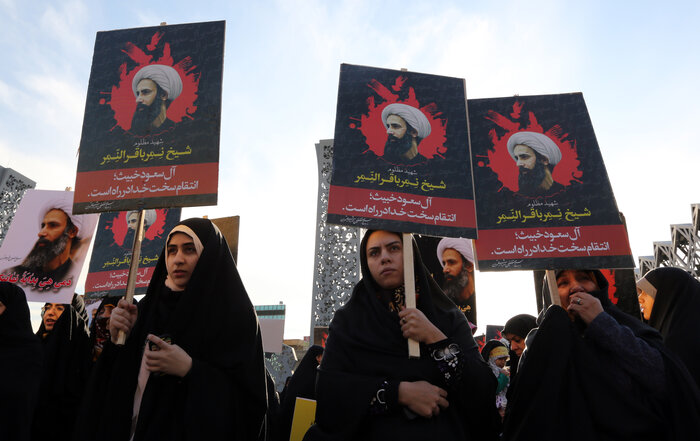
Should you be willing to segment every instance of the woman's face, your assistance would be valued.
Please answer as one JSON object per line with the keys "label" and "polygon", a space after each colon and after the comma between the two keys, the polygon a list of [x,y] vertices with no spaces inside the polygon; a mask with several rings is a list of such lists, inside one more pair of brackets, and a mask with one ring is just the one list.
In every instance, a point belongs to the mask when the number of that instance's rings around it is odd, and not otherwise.
{"label": "woman's face", "polygon": [[512,333],[505,333],[504,336],[510,343],[510,348],[518,357],[521,356],[525,348],[525,341],[522,337]]}
{"label": "woman's face", "polygon": [[178,290],[184,290],[191,277],[199,258],[193,239],[185,233],[177,232],[171,236],[166,248],[166,266],[168,273],[170,279]]}
{"label": "woman's face", "polygon": [[389,290],[394,289],[402,285],[404,276],[403,261],[403,245],[401,236],[391,232],[380,230],[372,233],[367,242],[366,249],[366,253],[369,270],[373,278],[381,288]]}
{"label": "woman's face", "polygon": [[43,323],[46,331],[52,331],[57,321],[63,313],[65,309],[65,305],[56,303],[47,303],[44,307]]}
{"label": "woman's face", "polygon": [[655,299],[648,294],[642,289],[638,289],[638,301],[640,305],[640,309],[645,320],[649,320],[653,307]]}

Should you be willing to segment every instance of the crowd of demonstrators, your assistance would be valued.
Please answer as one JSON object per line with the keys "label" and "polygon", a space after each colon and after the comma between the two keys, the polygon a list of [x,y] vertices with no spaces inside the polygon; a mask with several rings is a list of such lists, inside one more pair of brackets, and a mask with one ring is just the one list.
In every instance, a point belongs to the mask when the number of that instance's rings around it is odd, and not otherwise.
{"label": "crowd of demonstrators", "polygon": [[43,355],[39,338],[34,334],[31,326],[29,309],[24,292],[19,286],[5,282],[0,282],[0,440],[30,441],[31,437],[31,428],[39,393]]}
{"label": "crowd of demonstrators", "polygon": [[316,373],[323,356],[324,348],[318,345],[311,345],[308,350],[300,362],[283,391],[283,401],[281,399],[279,415],[277,419],[277,424],[279,428],[279,439],[287,441],[289,438],[296,400],[298,398],[303,398],[315,400],[316,396],[315,393]]}
{"label": "crowd of demonstrators", "polygon": [[[415,243],[413,247],[417,308],[406,308],[402,234],[370,229],[362,239],[360,255],[362,277],[347,304],[338,310],[331,323],[326,348],[312,345],[285,388],[281,402],[264,364],[260,327],[223,235],[208,219],[188,219],[170,231],[144,299],[137,305],[112,297],[103,298],[89,332],[83,299],[75,294],[71,304],[45,303],[38,333],[32,333],[27,302],[21,287],[0,282],[0,403],[0,440],[149,440],[246,439],[264,441],[288,441],[297,397],[317,400],[316,420],[304,440],[440,439],[481,440],[509,440],[668,440],[695,439],[700,431],[700,395],[694,319],[700,311],[700,283],[684,270],[660,267],[646,274],[637,284],[645,323],[618,310],[609,300],[607,279],[597,270],[560,270],[555,272],[560,306],[550,306],[537,318],[523,313],[508,320],[502,332],[510,347],[491,339],[479,353],[466,317],[427,273]],[[408,338],[420,342],[420,358],[408,357]],[[120,331],[126,335],[126,344],[117,346]]]}
{"label": "crowd of demonstrators", "polygon": [[[137,306],[122,300],[112,312],[109,327],[111,336],[98,360],[92,384],[81,411],[81,424],[76,439],[125,440],[146,440],[259,439],[267,407],[267,383],[259,324],[224,237],[211,221],[204,219],[189,219],[179,223],[167,236],[165,252],[161,254],[145,296]],[[128,335],[125,346],[116,346],[120,330]]]}
{"label": "crowd of demonstrators", "polygon": [[599,271],[575,270],[556,271],[556,283],[561,306],[551,306],[540,316],[538,329],[528,336],[527,348],[520,362],[517,387],[509,402],[503,436],[504,440],[536,439],[541,440],[619,440],[623,439],[648,440],[694,439],[700,431],[700,395],[683,365],[664,347],[660,334],[637,319],[618,310],[609,300],[607,280]]}
{"label": "crowd of demonstrators", "polygon": [[506,395],[510,380],[510,371],[505,367],[509,358],[508,349],[504,343],[499,340],[488,340],[481,351],[482,358],[486,361],[493,374],[497,379],[497,384],[495,401],[496,407],[502,420],[504,416],[507,403]]}
{"label": "crowd of demonstrators", "polygon": [[39,398],[36,408],[32,430],[32,440],[70,440],[75,422],[75,417],[83,395],[89,366],[87,356],[89,348],[88,320],[84,302],[81,296],[74,295],[71,304],[46,303],[42,310],[42,322],[36,334],[41,339],[43,355],[43,365]]}
{"label": "crowd of demonstrators", "polygon": [[700,387],[700,331],[697,323],[700,310],[700,282],[687,272],[678,268],[664,267],[653,269],[637,282],[639,294],[639,300],[643,315],[648,324],[659,331],[663,338],[664,344],[682,360],[693,378],[697,386]]}
{"label": "crowd of demonstrators", "polygon": [[[317,400],[316,421],[303,438],[308,441],[333,439],[382,440],[390,439],[491,440],[497,437],[496,425],[498,416],[494,403],[496,380],[481,357],[465,317],[445,295],[425,269],[415,243],[413,247],[417,308],[405,308],[405,299],[402,237],[400,233],[369,230],[362,239],[360,255],[362,279],[355,287],[349,301],[335,313],[331,323],[322,362],[318,370],[316,393]],[[421,358],[408,358],[407,337],[420,342]]]}

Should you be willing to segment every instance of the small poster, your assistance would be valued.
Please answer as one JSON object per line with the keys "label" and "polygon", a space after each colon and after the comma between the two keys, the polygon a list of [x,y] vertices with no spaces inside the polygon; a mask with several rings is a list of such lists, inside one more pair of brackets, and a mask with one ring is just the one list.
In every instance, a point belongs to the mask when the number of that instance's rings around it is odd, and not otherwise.
{"label": "small poster", "polygon": [[468,137],[465,83],[463,79],[343,64],[340,74],[333,158],[333,170],[329,195],[327,222],[348,226],[446,236],[476,237],[476,222]]}
{"label": "small poster", "polygon": [[81,213],[207,205],[213,205],[217,202],[219,146],[225,21],[210,22],[97,32],[87,96],[75,187],[75,213]]}
{"label": "small poster", "polygon": [[465,315],[471,325],[478,326],[477,319],[476,284],[475,279],[475,261],[473,249],[473,240],[464,238],[457,238],[425,236],[415,235],[415,239],[422,257],[423,262],[433,278],[445,293]]}
{"label": "small poster", "polygon": [[[139,213],[137,210],[112,213],[101,213],[85,286],[86,303],[92,303],[105,296],[121,296],[125,295]],[[137,296],[145,293],[160,255],[164,248],[167,235],[180,220],[181,208],[173,209],[149,209],[144,211],[144,235],[141,245],[141,253],[134,292]]]}
{"label": "small poster", "polygon": [[301,441],[308,430],[315,422],[316,405],[317,405],[315,400],[308,399],[297,396],[295,405],[289,441]]}
{"label": "small poster", "polygon": [[557,95],[530,96],[469,100],[470,129],[479,225],[479,238],[475,243],[479,270],[544,269],[567,268],[634,268],[626,230],[618,210],[588,112],[581,92]]}
{"label": "small poster", "polygon": [[0,250],[0,280],[17,284],[24,290],[28,301],[51,303],[71,303],[76,286],[98,219],[98,215],[77,215],[72,212],[73,202],[73,192],[66,191],[27,190],[19,206]]}

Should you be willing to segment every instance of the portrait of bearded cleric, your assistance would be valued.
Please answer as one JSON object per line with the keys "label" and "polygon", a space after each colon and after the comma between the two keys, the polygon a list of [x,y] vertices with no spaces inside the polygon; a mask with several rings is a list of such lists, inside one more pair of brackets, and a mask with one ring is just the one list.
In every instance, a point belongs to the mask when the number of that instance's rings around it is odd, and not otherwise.
{"label": "portrait of bearded cleric", "polygon": [[[57,282],[70,278],[70,271],[73,264],[73,257],[81,246],[85,233],[82,229],[85,216],[77,216],[72,214],[71,200],[63,199],[56,199],[47,202],[38,212],[38,223],[39,229],[37,233],[38,238],[29,252],[20,264],[11,269],[20,276],[28,274],[35,278]],[[91,236],[92,232],[88,230],[87,237]],[[46,289],[51,288],[51,284],[47,284]]]}
{"label": "portrait of bearded cleric", "polygon": [[523,131],[512,134],[507,142],[507,150],[518,168],[518,192],[526,196],[546,196],[555,194],[564,189],[563,185],[553,180],[552,173],[554,168],[562,158],[562,154],[556,143],[545,134],[528,131]]}
{"label": "portrait of bearded cleric", "polygon": [[454,302],[472,324],[477,324],[475,288],[474,254],[471,240],[464,238],[451,238],[445,237],[438,243],[436,251],[438,261],[442,267],[444,277],[444,281],[441,287],[446,295]]}
{"label": "portrait of bearded cleric", "polygon": [[430,122],[420,109],[406,104],[398,103],[392,103],[384,108],[381,114],[382,121],[387,131],[387,139],[384,151],[383,158],[392,163],[399,163],[409,165],[425,162],[427,158],[418,152],[418,147],[421,141],[431,133]]}
{"label": "portrait of bearded cleric", "polygon": [[137,106],[132,118],[131,132],[140,136],[150,135],[160,133],[173,128],[176,124],[167,117],[167,111],[170,105],[181,93],[183,89],[183,83],[181,77],[173,67],[159,64],[153,64],[142,67],[135,75],[132,82],[132,87]]}

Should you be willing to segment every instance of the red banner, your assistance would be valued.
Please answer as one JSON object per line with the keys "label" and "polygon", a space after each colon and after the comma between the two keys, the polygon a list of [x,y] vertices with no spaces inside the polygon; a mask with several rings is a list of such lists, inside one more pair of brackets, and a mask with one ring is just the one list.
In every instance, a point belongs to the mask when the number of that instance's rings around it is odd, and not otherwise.
{"label": "red banner", "polygon": [[476,228],[474,202],[468,200],[427,196],[349,187],[331,186],[330,192],[334,196],[329,199],[328,213],[340,216],[347,216],[382,219],[443,226],[469,228]]}
{"label": "red banner", "polygon": [[132,199],[136,197],[162,197],[217,193],[218,179],[218,163],[203,163],[152,167],[83,172],[77,173],[76,182],[76,188],[82,191],[75,193],[75,203],[84,203],[116,200],[121,199]]}

